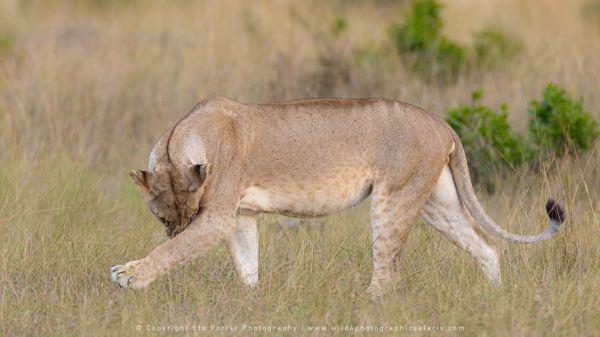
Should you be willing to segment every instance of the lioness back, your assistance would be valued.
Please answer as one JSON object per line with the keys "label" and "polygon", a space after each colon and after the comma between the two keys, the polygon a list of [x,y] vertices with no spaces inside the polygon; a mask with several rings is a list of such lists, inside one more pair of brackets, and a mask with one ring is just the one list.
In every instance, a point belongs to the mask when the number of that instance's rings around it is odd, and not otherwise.
{"label": "lioness back", "polygon": [[[284,169],[283,174],[289,173],[285,168],[290,168],[296,171],[307,163],[319,170],[324,170],[341,165],[371,165],[376,164],[405,166],[408,161],[420,159],[413,157],[436,155],[432,153],[420,153],[420,149],[434,147],[447,147],[453,140],[447,125],[438,117],[414,106],[396,101],[376,98],[368,99],[320,99],[296,101],[286,103],[247,105],[239,114],[248,120],[248,126],[253,130],[251,151],[255,156],[253,160],[265,159],[269,161],[255,165],[263,167],[277,166],[279,170]],[[410,153],[412,158],[406,157]]]}
{"label": "lioness back", "polygon": [[396,101],[376,98],[363,99],[318,99],[269,104],[239,104],[236,109],[237,118],[242,121],[250,139],[247,151],[248,165],[244,172],[249,182],[250,191],[269,201],[259,205],[260,211],[302,216],[321,215],[356,204],[369,195],[373,179],[382,176],[392,179],[404,172],[414,170],[431,158],[440,158],[448,154],[453,142],[452,136],[447,126],[441,119],[414,106]]}

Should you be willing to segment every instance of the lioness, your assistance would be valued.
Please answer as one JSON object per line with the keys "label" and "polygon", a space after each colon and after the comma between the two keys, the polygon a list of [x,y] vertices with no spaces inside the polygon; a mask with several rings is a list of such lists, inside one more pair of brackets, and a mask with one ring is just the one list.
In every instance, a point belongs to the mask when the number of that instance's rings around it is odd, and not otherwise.
{"label": "lioness", "polygon": [[201,101],[187,115],[161,136],[150,155],[148,171],[134,171],[130,173],[152,213],[165,225],[169,240],[157,247],[147,257],[111,268],[112,280],[122,287],[141,288],[148,286],[155,278],[176,265],[185,263],[221,243],[227,243],[241,282],[250,287],[258,283],[258,250],[257,215],[261,213],[276,213],[296,217],[324,216],[355,205],[371,195],[371,209],[374,270],[368,291],[379,296],[390,277],[394,260],[398,255],[415,219],[418,215],[458,246],[477,259],[487,277],[495,284],[500,280],[498,256],[472,220],[500,238],[514,242],[531,243],[547,239],[558,230],[564,219],[563,209],[551,199],[546,205],[549,222],[547,228],[538,235],[522,236],[507,232],[495,224],[488,216],[474,194],[462,145],[454,131],[439,117],[409,104],[380,98],[358,99],[315,99],[266,104],[242,104],[224,97],[212,96]]}

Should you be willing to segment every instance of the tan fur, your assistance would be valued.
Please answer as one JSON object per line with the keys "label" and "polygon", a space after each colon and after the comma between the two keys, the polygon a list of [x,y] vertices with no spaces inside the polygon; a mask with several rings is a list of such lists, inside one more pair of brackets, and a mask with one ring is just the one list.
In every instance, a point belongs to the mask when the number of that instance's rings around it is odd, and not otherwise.
{"label": "tan fur", "polygon": [[[323,216],[357,204],[372,194],[373,249],[374,271],[369,291],[379,295],[391,275],[391,269],[410,230],[411,224],[427,203],[427,212],[420,214],[445,235],[480,260],[484,268],[495,268],[497,255],[473,229],[468,212],[463,209],[450,175],[442,180],[440,176],[457,150],[462,151],[462,146],[446,123],[436,116],[412,105],[385,99],[321,99],[268,104],[242,104],[223,97],[213,96],[203,100],[187,115],[161,137],[151,154],[149,171],[132,171],[132,176],[152,212],[164,221],[171,239],[155,249],[146,258],[112,268],[113,280],[123,287],[142,288],[175,265],[184,263],[223,242],[227,242],[241,281],[250,286],[258,283],[258,241],[255,216],[260,213],[275,213],[298,217]],[[460,241],[458,233],[464,228],[470,241]],[[493,281],[498,270],[489,270],[488,274]],[[465,169],[454,162],[452,174],[456,168]],[[433,190],[439,197],[429,200]],[[442,203],[451,205],[450,209],[441,207]],[[486,246],[473,249],[473,244]]]}

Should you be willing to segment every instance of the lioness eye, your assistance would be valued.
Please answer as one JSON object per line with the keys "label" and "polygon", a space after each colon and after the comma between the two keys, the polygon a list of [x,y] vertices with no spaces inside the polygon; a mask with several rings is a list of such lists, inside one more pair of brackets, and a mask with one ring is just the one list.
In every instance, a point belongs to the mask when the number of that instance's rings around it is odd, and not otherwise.
{"label": "lioness eye", "polygon": [[158,217],[159,221],[163,223],[164,225],[166,223],[166,219],[161,217]]}

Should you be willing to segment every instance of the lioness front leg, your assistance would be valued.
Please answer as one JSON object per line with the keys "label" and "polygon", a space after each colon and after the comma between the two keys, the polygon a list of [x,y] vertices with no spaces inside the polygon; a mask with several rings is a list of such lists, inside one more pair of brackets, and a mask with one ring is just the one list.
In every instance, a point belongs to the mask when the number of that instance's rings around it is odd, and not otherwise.
{"label": "lioness front leg", "polygon": [[238,277],[243,284],[249,287],[253,287],[257,285],[258,281],[258,271],[259,249],[258,233],[257,228],[257,215],[244,215],[238,214],[236,221],[236,228],[233,234],[229,240],[229,250],[233,260]]}
{"label": "lioness front leg", "polygon": [[112,280],[122,287],[127,288],[140,289],[146,287],[159,276],[167,271],[175,265],[183,264],[201,255],[229,238],[233,233],[235,221],[233,217],[217,217],[208,215],[199,217],[180,234],[154,249],[149,255],[142,259],[111,267]]}

